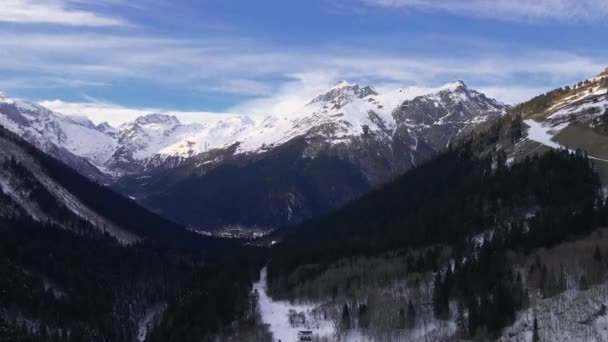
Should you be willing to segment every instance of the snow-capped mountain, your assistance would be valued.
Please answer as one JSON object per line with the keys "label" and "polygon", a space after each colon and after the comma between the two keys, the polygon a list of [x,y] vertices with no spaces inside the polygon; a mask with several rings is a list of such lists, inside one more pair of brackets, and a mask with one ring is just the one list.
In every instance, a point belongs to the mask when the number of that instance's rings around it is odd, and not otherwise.
{"label": "snow-capped mountain", "polygon": [[[479,125],[502,116],[509,107],[468,88],[460,81],[437,88],[406,87],[382,94],[371,88],[343,81],[311,101],[301,109],[288,115],[253,118],[242,128],[221,136],[229,139],[210,140],[208,132],[201,132],[163,150],[164,155],[177,156],[192,155],[177,162],[171,159],[170,167],[160,161],[142,173],[123,177],[115,184],[120,190],[133,196],[149,207],[175,220],[189,224],[197,228],[240,227],[270,228],[290,224],[335,208],[369,190],[382,184],[428,158]],[[220,125],[210,125],[211,132]]]}
{"label": "snow-capped mountain", "polygon": [[[154,209],[176,220],[199,227],[249,226],[272,227],[294,222],[334,208],[370,189],[380,185],[428,158],[479,125],[502,116],[509,107],[468,88],[461,80],[436,88],[404,87],[383,94],[370,87],[342,81],[295,112],[265,116],[219,115],[194,124],[183,124],[174,116],[155,113],[143,116],[115,128],[104,122],[97,125],[86,119],[53,112],[35,104],[3,97],[0,103],[0,124],[87,175],[114,184],[116,188]],[[235,177],[253,184],[236,187],[232,197],[225,188],[236,185]],[[224,211],[236,202],[242,201],[242,212]],[[183,203],[187,198],[195,208],[188,205],[172,208],[172,203]],[[201,203],[207,203],[207,209],[216,208],[211,212],[199,209]],[[238,191],[251,191],[247,196],[239,196]]]}
{"label": "snow-capped mountain", "polygon": [[98,179],[106,179],[104,172],[108,172],[102,167],[117,147],[116,141],[104,131],[99,131],[92,122],[82,117],[68,116],[53,112],[39,105],[29,102],[11,99],[0,93],[0,125],[15,133],[42,150],[61,160],[85,175]]}
{"label": "snow-capped mountain", "polygon": [[[283,144],[296,137],[319,138],[329,146],[348,144],[370,133],[389,144],[397,135],[414,147],[419,136],[423,139],[435,135],[437,140],[431,142],[434,148],[442,147],[466,127],[485,121],[503,112],[506,106],[469,89],[461,82],[452,83],[440,88],[402,88],[382,95],[370,87],[364,87],[344,81],[337,84],[325,93],[318,96],[300,110],[292,113],[264,117],[248,116],[219,116],[201,123],[183,124],[175,117],[162,114],[150,114],[115,128],[105,122],[96,126],[88,119],[53,112],[37,104],[12,99],[0,94],[0,124],[61,159],[66,159],[60,154],[68,152],[87,161],[102,172],[112,177],[142,172],[162,164],[165,160],[170,159],[172,163],[216,149],[225,149],[237,144],[233,154],[252,154],[265,152]],[[443,134],[444,128],[456,124],[456,129]],[[318,152],[311,149],[307,154],[312,155]],[[97,176],[94,172],[88,170],[87,174]],[[412,153],[410,160],[416,159]]]}

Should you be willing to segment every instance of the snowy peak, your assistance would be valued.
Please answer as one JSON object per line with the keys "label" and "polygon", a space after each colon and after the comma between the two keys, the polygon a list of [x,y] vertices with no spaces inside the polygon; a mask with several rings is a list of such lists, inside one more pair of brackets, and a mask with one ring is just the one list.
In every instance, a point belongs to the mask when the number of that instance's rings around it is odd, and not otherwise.
{"label": "snowy peak", "polygon": [[371,95],[379,95],[369,86],[367,86],[362,88],[357,84],[346,81],[340,81],[327,92],[317,97],[310,102],[309,105],[325,102],[337,108],[341,108],[342,107],[356,98],[361,99]]}
{"label": "snowy peak", "polygon": [[105,121],[95,126],[95,129],[107,135],[115,138],[119,131],[114,127],[110,125],[107,121]]}
{"label": "snowy peak", "polygon": [[451,82],[446,84],[440,88],[439,87],[440,91],[453,91],[451,92],[458,91],[463,91],[468,89],[465,83],[461,80],[456,80],[458,81]]}
{"label": "snowy peak", "polygon": [[358,86],[357,84],[344,80],[337,82],[331,89],[331,90],[335,89],[348,88]]}
{"label": "snowy peak", "polygon": [[[150,167],[155,167],[167,161],[171,163],[214,150],[226,150],[236,154],[259,154],[279,146],[297,137],[316,142],[316,146],[322,146],[317,152],[336,146],[347,147],[364,135],[376,139],[384,144],[390,144],[398,128],[404,125],[410,130],[434,124],[447,124],[458,118],[460,122],[476,123],[494,117],[481,115],[483,110],[500,111],[501,104],[467,88],[463,81],[455,81],[438,88],[405,87],[381,94],[369,86],[361,86],[353,82],[341,81],[295,112],[272,115],[264,119],[245,115],[219,115],[215,118],[208,118],[204,123],[182,124],[176,116],[159,113],[148,114],[115,128],[106,122],[95,125],[87,119],[55,113],[35,104],[26,103],[20,104],[5,97],[0,102],[0,124],[19,134],[27,134],[36,146],[54,146],[84,158],[107,174],[114,176],[141,172]],[[417,99],[426,103],[405,105]],[[408,144],[415,145],[415,137],[410,137]]]}
{"label": "snowy peak", "polygon": [[135,121],[136,124],[143,125],[151,125],[155,124],[157,125],[176,126],[181,124],[176,116],[157,113],[155,113],[142,116],[138,117]]}

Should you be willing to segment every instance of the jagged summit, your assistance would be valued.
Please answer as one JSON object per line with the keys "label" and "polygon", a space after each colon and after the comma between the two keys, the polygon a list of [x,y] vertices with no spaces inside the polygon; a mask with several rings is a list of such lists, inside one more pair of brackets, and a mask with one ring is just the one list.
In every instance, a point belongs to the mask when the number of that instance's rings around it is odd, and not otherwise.
{"label": "jagged summit", "polygon": [[[151,113],[114,128],[106,122],[95,125],[88,121],[52,112],[38,105],[21,101],[17,103],[4,96],[5,109],[0,111],[0,123],[19,134],[27,134],[37,146],[56,146],[86,159],[98,168],[113,177],[140,172],[149,167],[157,167],[173,157],[183,160],[214,149],[221,150],[235,146],[239,147],[229,150],[236,155],[259,154],[282,145],[297,137],[301,137],[328,145],[311,152],[314,156],[325,149],[333,149],[336,145],[347,149],[363,134],[371,133],[385,145],[392,144],[396,135],[407,135],[407,146],[417,146],[416,139],[425,136],[423,132],[438,124],[449,131],[433,133],[441,144],[473,123],[487,120],[504,111],[500,104],[468,88],[463,81],[456,81],[437,88],[405,87],[392,91],[380,93],[370,86],[364,86],[348,81],[340,81],[297,111],[290,113],[279,113],[262,119],[245,115],[232,116],[224,115],[211,118],[204,123],[182,124],[176,116],[159,113]],[[463,113],[458,103],[468,103]],[[459,126],[453,131],[448,128],[452,125]],[[412,156],[407,158],[414,160],[421,157]]]}
{"label": "jagged summit", "polygon": [[358,84],[346,81],[340,81],[325,93],[318,96],[311,101],[308,105],[324,102],[330,103],[331,106],[342,107],[356,98],[361,99],[371,95],[379,95],[371,86],[362,87]]}
{"label": "jagged summit", "polygon": [[180,123],[179,119],[176,116],[158,113],[152,113],[136,118],[135,123],[142,125],[155,124],[161,124],[165,125],[170,124],[175,125],[179,125]]}
{"label": "jagged summit", "polygon": [[14,102],[8,95],[0,91],[0,103],[9,103],[13,104]]}
{"label": "jagged summit", "polygon": [[330,89],[338,89],[343,88],[359,86],[357,84],[349,81],[343,80],[342,80],[338,82]]}
{"label": "jagged summit", "polygon": [[467,86],[464,81],[460,80],[455,80],[457,81],[451,82],[446,84],[439,89],[444,90],[449,90],[453,91],[458,89],[461,88],[467,88]]}

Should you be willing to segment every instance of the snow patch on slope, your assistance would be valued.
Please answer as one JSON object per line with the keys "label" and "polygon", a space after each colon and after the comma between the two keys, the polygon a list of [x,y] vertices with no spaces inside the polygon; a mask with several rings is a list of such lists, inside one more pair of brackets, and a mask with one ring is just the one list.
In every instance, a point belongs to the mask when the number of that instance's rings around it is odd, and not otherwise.
{"label": "snow patch on slope", "polygon": [[[267,295],[267,271],[265,267],[260,274],[260,280],[253,285],[253,290],[258,296],[258,303],[261,316],[264,323],[269,324],[271,332],[275,340],[286,341],[296,341],[298,332],[302,330],[310,330],[319,337],[332,338],[335,334],[335,328],[331,322],[324,320],[315,321],[310,312],[316,305],[296,305],[281,301],[274,301]],[[299,313],[302,312],[306,314],[306,321],[310,323],[306,328],[302,327],[292,327],[289,322],[288,318],[290,310],[294,310]]]}
{"label": "snow patch on slope", "polygon": [[545,124],[537,122],[533,120],[524,120],[524,123],[529,126],[528,135],[528,139],[535,141],[551,148],[560,149],[564,147],[553,140],[554,135],[569,125],[569,123],[565,123],[554,127],[551,127]]}

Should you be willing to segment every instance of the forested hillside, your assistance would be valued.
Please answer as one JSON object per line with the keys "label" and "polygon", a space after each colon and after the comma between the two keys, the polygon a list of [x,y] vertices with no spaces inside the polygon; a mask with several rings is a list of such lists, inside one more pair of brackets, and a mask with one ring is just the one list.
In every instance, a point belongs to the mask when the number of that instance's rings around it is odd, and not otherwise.
{"label": "forested hillside", "polygon": [[[495,159],[475,157],[467,145],[444,153],[421,167],[415,169],[380,190],[371,193],[331,214],[295,227],[276,251],[270,272],[293,270],[294,265],[309,264],[326,264],[342,257],[357,255],[376,254],[397,249],[410,248],[414,249],[434,244],[447,244],[462,248],[466,239],[499,225],[523,225],[527,214],[543,212],[543,218],[538,220],[538,230],[531,230],[524,242],[534,245],[559,241],[569,234],[571,229],[580,229],[590,224],[572,224],[573,220],[589,220],[589,215],[574,215],[593,208],[600,200],[600,182],[585,156],[564,151],[554,152],[529,158],[512,166],[507,166],[505,157],[500,155]],[[547,234],[537,237],[533,236],[542,232]]]}
{"label": "forested hillside", "polygon": [[131,341],[149,339],[152,330],[159,341],[185,341],[189,338],[196,340],[219,333],[229,336],[237,333],[229,328],[235,321],[244,320],[255,326],[255,316],[251,314],[250,287],[263,255],[253,248],[242,248],[239,242],[201,236],[142,208],[134,202],[83,176],[0,127],[0,341]]}
{"label": "forested hillside", "polygon": [[[320,310],[342,324],[337,332],[359,331],[374,338],[426,338],[451,335],[473,338],[498,338],[504,328],[516,321],[517,313],[536,301],[539,288],[542,298],[550,298],[568,289],[565,279],[580,277],[575,269],[550,270],[540,261],[529,271],[521,261],[532,257],[537,250],[584,237],[607,222],[608,208],[602,194],[599,176],[585,153],[562,150],[530,155],[515,163],[503,152],[481,153],[481,147],[496,143],[492,135],[507,130],[517,141],[517,115],[498,123],[493,127],[408,172],[383,188],[368,194],[335,212],[290,228],[282,243],[272,251],[268,270],[270,291],[275,298],[321,302]],[[543,270],[542,280],[534,281],[536,267]]]}

